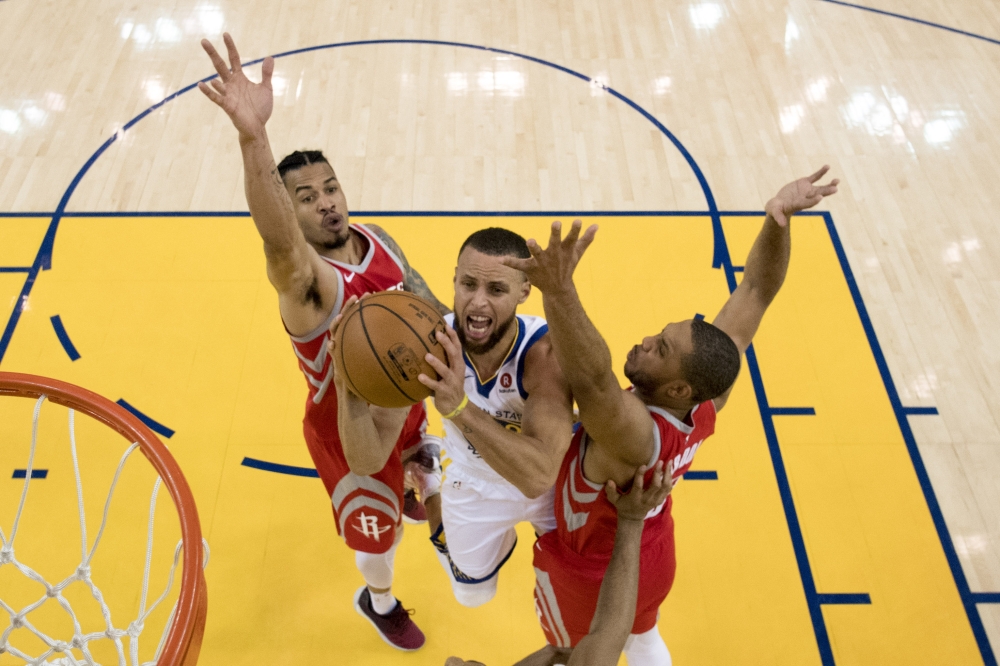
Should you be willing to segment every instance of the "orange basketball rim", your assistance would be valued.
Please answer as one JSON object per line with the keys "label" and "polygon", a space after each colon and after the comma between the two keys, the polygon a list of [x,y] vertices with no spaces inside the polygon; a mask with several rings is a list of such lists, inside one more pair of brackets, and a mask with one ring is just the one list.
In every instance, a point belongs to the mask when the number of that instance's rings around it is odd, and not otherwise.
{"label": "orange basketball rim", "polygon": [[166,486],[178,513],[183,543],[183,570],[176,612],[157,661],[157,666],[195,666],[199,655],[207,613],[207,586],[203,571],[204,552],[200,524],[192,492],[176,461],[152,431],[133,414],[104,397],[86,389],[55,379],[22,373],[0,372],[0,396],[16,396],[36,399],[44,395],[49,401],[89,415],[115,430],[131,443],[137,443]]}

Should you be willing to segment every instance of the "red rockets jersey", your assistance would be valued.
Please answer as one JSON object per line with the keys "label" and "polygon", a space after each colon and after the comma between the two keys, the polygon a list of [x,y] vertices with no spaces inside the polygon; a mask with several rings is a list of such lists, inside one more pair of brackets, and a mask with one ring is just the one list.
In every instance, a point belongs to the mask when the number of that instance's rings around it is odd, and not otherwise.
{"label": "red rockets jersey", "polygon": [[338,294],[334,307],[326,321],[312,333],[300,337],[290,336],[301,369],[307,380],[309,389],[305,419],[307,427],[321,437],[329,436],[337,440],[337,400],[332,382],[333,376],[332,360],[327,351],[330,325],[348,298],[381,291],[403,289],[404,274],[402,262],[375,233],[362,224],[353,224],[349,226],[367,242],[367,250],[359,265],[347,264],[322,257],[326,262],[335,268],[338,282]]}
{"label": "red rockets jersey", "polygon": [[[609,559],[613,548],[617,525],[617,515],[614,507],[608,500],[602,486],[594,483],[584,477],[582,464],[588,445],[587,436],[582,426],[575,435],[564,459],[556,483],[555,509],[559,539],[574,552],[586,558]],[[684,423],[663,409],[647,406],[654,423],[655,448],[649,467],[662,460],[673,465],[673,479],[678,480],[691,465],[694,455],[705,439],[714,432],[716,414],[714,402],[708,401],[695,406]],[[672,538],[673,530],[671,517],[672,497],[668,496],[665,502],[647,515],[642,538],[643,549],[662,538]],[[651,469],[646,477],[647,483],[653,474]]]}

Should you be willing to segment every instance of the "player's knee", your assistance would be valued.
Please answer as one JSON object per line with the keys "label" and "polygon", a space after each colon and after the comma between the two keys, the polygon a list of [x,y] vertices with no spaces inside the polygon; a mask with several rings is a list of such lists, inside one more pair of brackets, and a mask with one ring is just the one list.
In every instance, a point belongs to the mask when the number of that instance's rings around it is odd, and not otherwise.
{"label": "player's knee", "polygon": [[497,589],[496,582],[496,577],[490,581],[475,584],[453,583],[453,589],[456,600],[462,605],[469,608],[474,608],[482,605],[488,602],[494,598]]}

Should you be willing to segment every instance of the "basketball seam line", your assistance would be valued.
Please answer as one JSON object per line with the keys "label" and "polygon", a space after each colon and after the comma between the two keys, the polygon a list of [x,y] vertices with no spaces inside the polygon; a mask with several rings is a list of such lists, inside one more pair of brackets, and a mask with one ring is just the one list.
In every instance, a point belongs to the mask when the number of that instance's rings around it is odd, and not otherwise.
{"label": "basketball seam line", "polygon": [[[411,326],[407,320],[394,311],[384,305],[373,303],[369,303],[366,307],[380,307],[396,317],[398,319],[406,326],[421,343],[424,348],[426,353],[431,353],[430,349],[424,341],[423,337]],[[413,296],[407,296],[407,300],[414,300]],[[404,294],[407,292],[395,292],[399,294]]]}
{"label": "basketball seam line", "polygon": [[[365,305],[359,302],[358,314],[362,327],[364,333],[370,349],[375,353],[375,357],[384,373],[400,393],[409,400],[417,402],[398,385],[386,368],[374,347],[367,329],[363,312]],[[346,365],[345,370],[346,373]]]}

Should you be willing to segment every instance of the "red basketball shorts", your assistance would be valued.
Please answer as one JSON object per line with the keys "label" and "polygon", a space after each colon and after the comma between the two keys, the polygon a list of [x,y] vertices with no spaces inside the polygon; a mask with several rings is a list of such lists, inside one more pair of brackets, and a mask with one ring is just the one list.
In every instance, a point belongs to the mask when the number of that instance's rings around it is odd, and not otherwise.
{"label": "red basketball shorts", "polygon": [[[558,647],[575,647],[589,631],[608,561],[588,559],[572,551],[561,540],[554,530],[539,537],[533,550],[533,561],[536,577],[535,597],[536,611],[549,644]],[[644,545],[640,558],[640,571],[636,613],[631,633],[640,634],[650,630],[656,626],[658,610],[671,588],[676,568],[674,543],[671,535],[652,544]]]}
{"label": "red basketball shorts", "polygon": [[401,524],[404,492],[403,452],[420,444],[426,428],[426,412],[422,402],[412,407],[395,447],[382,470],[372,476],[360,476],[352,473],[344,455],[335,420],[321,435],[307,420],[304,426],[305,439],[311,456],[331,501],[338,532],[352,550],[376,554],[386,552],[392,547]]}

